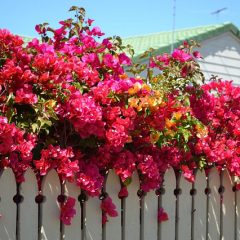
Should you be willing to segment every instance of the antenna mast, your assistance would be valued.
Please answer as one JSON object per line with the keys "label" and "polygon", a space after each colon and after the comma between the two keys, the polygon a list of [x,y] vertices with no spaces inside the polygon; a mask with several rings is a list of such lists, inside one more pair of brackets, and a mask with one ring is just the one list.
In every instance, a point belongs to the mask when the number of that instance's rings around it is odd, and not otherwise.
{"label": "antenna mast", "polygon": [[172,39],[171,48],[171,52],[173,51],[174,47],[175,35],[174,37],[175,33],[175,27],[176,13],[176,0],[173,0],[173,13],[172,18],[173,16],[172,29]]}
{"label": "antenna mast", "polygon": [[219,14],[224,11],[227,10],[227,7],[226,7],[219,9],[211,13],[212,15],[216,15],[218,21],[219,17]]}

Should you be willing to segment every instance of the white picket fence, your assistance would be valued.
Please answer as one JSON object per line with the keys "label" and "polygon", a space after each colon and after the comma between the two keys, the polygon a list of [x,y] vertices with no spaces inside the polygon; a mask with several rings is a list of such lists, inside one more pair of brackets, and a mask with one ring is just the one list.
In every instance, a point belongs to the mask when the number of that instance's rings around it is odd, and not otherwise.
{"label": "white picket fence", "polygon": [[[8,169],[3,171],[0,180],[0,215],[0,240],[56,240],[60,239],[73,240],[188,240],[201,240],[205,239],[214,240],[240,240],[240,191],[235,191],[233,182],[227,171],[219,173],[216,169],[212,169],[207,178],[204,172],[197,172],[195,184],[190,184],[180,174],[176,176],[172,168],[166,172],[163,186],[158,192],[153,191],[143,195],[137,194],[139,187],[138,175],[134,173],[132,184],[128,187],[129,195],[126,199],[118,199],[120,187],[119,179],[113,172],[109,173],[106,184],[106,191],[112,198],[117,207],[119,215],[115,218],[111,218],[104,226],[101,221],[102,215],[100,208],[101,199],[91,198],[85,201],[80,197],[76,205],[77,213],[70,226],[63,226],[59,219],[58,196],[62,194],[74,196],[77,200],[81,190],[74,185],[67,183],[64,187],[60,185],[59,179],[55,171],[51,171],[44,180],[42,193],[45,197],[45,201],[41,202],[41,195],[35,198],[39,194],[35,174],[29,169],[25,175],[26,181],[20,186],[16,184],[12,171]],[[169,220],[159,224],[157,220],[157,211],[162,206],[169,216]]]}

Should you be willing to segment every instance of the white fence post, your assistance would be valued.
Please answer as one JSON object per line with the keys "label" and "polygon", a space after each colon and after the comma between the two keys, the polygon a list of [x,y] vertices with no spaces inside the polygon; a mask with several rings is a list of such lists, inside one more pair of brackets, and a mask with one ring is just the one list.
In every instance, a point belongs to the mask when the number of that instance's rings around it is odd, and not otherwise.
{"label": "white fence post", "polygon": [[176,184],[176,180],[174,170],[171,168],[166,171],[166,172],[164,176],[163,189],[164,187],[165,192],[162,196],[162,206],[165,212],[167,212],[169,219],[168,221],[164,222],[161,223],[161,240],[170,239],[168,240],[173,240],[175,237],[174,227],[175,225],[175,200],[174,191]]}
{"label": "white fence post", "polygon": [[236,238],[237,240],[240,239],[240,226],[239,228],[240,224],[240,190],[239,190],[235,192],[236,196],[236,225],[235,225],[237,229],[236,234],[237,234]]}
{"label": "white fence post", "polygon": [[92,198],[89,198],[86,204],[86,224],[87,240],[102,240],[102,213],[100,207],[101,201],[96,197]]}
{"label": "white fence post", "polygon": [[149,239],[157,239],[157,229],[158,223],[157,219],[158,209],[158,198],[154,190],[150,190],[145,197],[144,216],[145,217],[144,222],[145,226],[144,231],[144,240]]}
{"label": "white fence post", "polygon": [[192,202],[192,198],[190,194],[190,190],[192,189],[192,184],[185,179],[182,174],[180,180],[180,185],[181,193],[179,197],[179,217],[178,228],[179,230],[178,235],[179,233],[178,238],[180,240],[191,239],[191,220]]}
{"label": "white fence post", "polygon": [[195,201],[195,208],[194,231],[194,240],[204,240],[206,239],[206,235],[207,215],[208,217],[207,210],[207,197],[205,191],[206,187],[206,176],[204,171],[197,171],[196,176],[195,185],[196,193],[194,201]]}
{"label": "white fence post", "polygon": [[220,186],[220,180],[219,173],[216,168],[214,168],[210,170],[209,177],[209,185],[210,189],[209,202],[208,223],[209,225],[208,234],[209,240],[216,240],[220,238],[220,196],[218,190]]}
{"label": "white fence post", "polygon": [[233,185],[232,179],[227,170],[224,170],[223,173],[223,185],[224,189],[222,203],[223,214],[222,218],[223,234],[223,240],[234,240],[235,229],[234,228],[235,209],[234,200],[234,193],[232,189]]}
{"label": "white fence post", "polygon": [[0,178],[0,195],[1,199],[0,204],[0,212],[1,216],[0,221],[0,239],[3,240],[15,240],[16,238],[16,205],[13,201],[13,198],[16,193],[16,183],[14,175],[11,169],[7,168],[9,169],[4,170],[1,177]]}
{"label": "white fence post", "polygon": [[61,194],[59,177],[58,176],[55,170],[51,170],[47,175],[46,178],[43,182],[43,195],[46,196],[46,200],[43,204],[42,211],[42,218],[43,225],[42,230],[43,240],[58,240],[60,235],[60,223],[59,219],[60,213],[57,200],[57,196]]}
{"label": "white fence post", "polygon": [[126,224],[125,228],[126,232],[126,240],[130,239],[133,240],[139,240],[140,236],[140,224],[139,217],[140,219],[139,198],[137,192],[140,186],[138,177],[137,172],[135,172],[132,177],[132,182],[128,187],[128,192],[129,194],[125,201],[126,205],[125,212],[126,210]]}
{"label": "white fence post", "polygon": [[28,169],[25,174],[24,177],[25,177],[25,181],[21,184],[21,194],[23,197],[23,202],[21,203],[20,210],[21,208],[20,217],[20,232],[21,240],[28,239],[37,239],[38,237],[38,207],[36,202],[35,201],[35,197],[37,196],[38,190],[37,185],[37,181],[36,177],[34,173],[31,169]]}
{"label": "white fence post", "polygon": [[121,240],[121,201],[118,197],[118,194],[120,190],[120,181],[119,177],[115,174],[113,170],[111,170],[108,175],[107,181],[106,184],[106,191],[110,197],[111,197],[113,202],[116,206],[117,212],[118,210],[118,215],[117,217],[109,218],[109,222],[106,223],[106,239],[109,240]]}
{"label": "white fence post", "polygon": [[67,226],[65,226],[65,239],[68,240],[68,239],[71,240],[72,239],[81,240],[81,212],[80,205],[78,201],[78,197],[80,193],[80,188],[74,183],[72,183],[66,182],[65,193],[68,196],[75,198],[76,202],[75,203],[76,214],[72,220],[71,225]]}

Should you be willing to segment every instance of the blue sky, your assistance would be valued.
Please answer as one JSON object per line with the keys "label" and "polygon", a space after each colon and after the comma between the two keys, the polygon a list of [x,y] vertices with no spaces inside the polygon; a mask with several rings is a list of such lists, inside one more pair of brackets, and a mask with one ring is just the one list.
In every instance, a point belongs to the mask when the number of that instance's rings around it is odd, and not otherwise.
{"label": "blue sky", "polygon": [[[5,0],[1,2],[0,13],[0,28],[6,28],[14,33],[27,36],[37,36],[34,29],[36,24],[45,22],[49,22],[51,26],[56,27],[59,21],[70,17],[73,15],[67,11],[73,5],[81,6],[86,9],[88,18],[95,19],[95,25],[99,26],[107,36],[118,35],[122,37],[145,34],[163,31],[167,31],[172,29],[173,0],[123,0],[119,1],[109,0],[83,0],[79,1],[75,0],[43,0],[39,1],[35,0]],[[233,22],[236,26],[240,27],[240,0],[176,0],[176,29],[212,24],[229,21]],[[210,13],[225,7],[228,9],[220,13],[218,17]]]}

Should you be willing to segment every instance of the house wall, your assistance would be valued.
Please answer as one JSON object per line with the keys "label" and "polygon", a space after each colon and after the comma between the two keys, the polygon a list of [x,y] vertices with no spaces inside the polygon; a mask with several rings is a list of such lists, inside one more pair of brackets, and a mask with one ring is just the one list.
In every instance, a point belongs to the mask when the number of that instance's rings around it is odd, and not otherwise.
{"label": "house wall", "polygon": [[233,80],[234,84],[240,85],[240,40],[234,36],[231,32],[227,32],[220,35],[216,37],[201,42],[201,46],[200,51],[204,59],[199,62],[202,69],[205,75],[207,80],[211,77],[212,74],[226,80]]}

